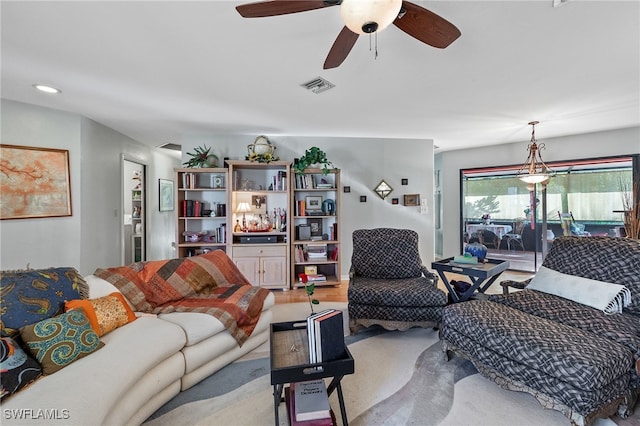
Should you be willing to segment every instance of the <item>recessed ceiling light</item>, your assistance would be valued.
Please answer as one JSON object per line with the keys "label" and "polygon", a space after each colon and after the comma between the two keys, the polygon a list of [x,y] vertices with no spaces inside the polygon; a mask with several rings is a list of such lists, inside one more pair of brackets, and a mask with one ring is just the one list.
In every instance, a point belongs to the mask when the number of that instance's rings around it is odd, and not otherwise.
{"label": "recessed ceiling light", "polygon": [[40,84],[34,84],[33,87],[38,90],[46,93],[53,94],[57,94],[61,93],[61,90],[51,86]]}

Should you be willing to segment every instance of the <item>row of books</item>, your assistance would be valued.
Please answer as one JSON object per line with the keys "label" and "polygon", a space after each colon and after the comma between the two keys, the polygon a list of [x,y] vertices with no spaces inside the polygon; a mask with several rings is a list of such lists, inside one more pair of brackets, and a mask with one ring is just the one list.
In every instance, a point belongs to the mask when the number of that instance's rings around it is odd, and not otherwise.
{"label": "row of books", "polygon": [[193,189],[197,188],[197,181],[196,174],[194,173],[188,173],[186,172],[182,174],[182,188],[185,189]]}
{"label": "row of books", "polygon": [[224,189],[224,174],[205,174],[190,172],[184,172],[182,175],[182,189],[197,189],[201,188],[206,189]]}
{"label": "row of books", "polygon": [[[321,282],[325,282],[327,281],[327,277],[323,274],[305,274],[306,276],[307,282],[314,283]],[[299,282],[302,282],[302,278],[299,278]]]}
{"label": "row of books", "polygon": [[271,189],[275,191],[286,191],[287,189],[287,176],[286,171],[278,171],[277,174],[272,177],[272,184],[270,188]]}
{"label": "row of books", "polygon": [[310,174],[301,175],[296,173],[295,178],[295,189],[334,189],[333,183],[327,181],[326,177],[316,177],[316,175]]}
{"label": "row of books", "polygon": [[204,203],[198,200],[182,200],[181,205],[181,211],[183,217],[200,217],[204,214],[202,212]]}
{"label": "row of books", "polygon": [[296,245],[294,253],[294,258],[297,263],[310,262],[318,262],[330,260],[333,261],[338,261],[339,248],[337,245],[330,248],[325,244],[313,245],[308,245]]}

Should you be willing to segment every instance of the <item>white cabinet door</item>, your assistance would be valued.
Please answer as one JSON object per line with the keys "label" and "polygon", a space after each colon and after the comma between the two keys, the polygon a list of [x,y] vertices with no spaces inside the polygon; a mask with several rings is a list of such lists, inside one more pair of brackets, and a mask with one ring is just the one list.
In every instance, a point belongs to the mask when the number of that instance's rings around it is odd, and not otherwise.
{"label": "white cabinet door", "polygon": [[235,264],[245,277],[250,281],[252,285],[256,286],[260,286],[260,276],[259,272],[260,268],[260,262],[258,257],[241,257],[233,259]]}
{"label": "white cabinet door", "polygon": [[268,286],[280,286],[284,287],[287,286],[286,277],[286,270],[287,268],[286,257],[261,257],[261,270],[262,278],[261,285]]}

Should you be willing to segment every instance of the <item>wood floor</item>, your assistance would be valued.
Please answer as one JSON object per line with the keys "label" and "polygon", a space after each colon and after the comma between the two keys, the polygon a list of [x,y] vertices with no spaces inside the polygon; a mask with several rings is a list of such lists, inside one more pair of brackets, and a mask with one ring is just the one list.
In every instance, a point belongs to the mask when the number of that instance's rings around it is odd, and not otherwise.
{"label": "wood floor", "polygon": [[[347,302],[348,281],[342,281],[341,285],[335,286],[316,287],[313,297],[322,302]],[[286,291],[280,290],[273,290],[275,297],[275,303],[278,304],[304,302],[309,301],[304,288],[299,288]],[[486,292],[488,294],[502,293],[502,287],[498,284],[504,280],[509,280],[522,281],[532,276],[532,273],[513,271],[508,270],[504,272]],[[470,280],[466,276],[455,274],[446,274],[449,280]],[[439,287],[446,291],[444,286],[439,279]]]}

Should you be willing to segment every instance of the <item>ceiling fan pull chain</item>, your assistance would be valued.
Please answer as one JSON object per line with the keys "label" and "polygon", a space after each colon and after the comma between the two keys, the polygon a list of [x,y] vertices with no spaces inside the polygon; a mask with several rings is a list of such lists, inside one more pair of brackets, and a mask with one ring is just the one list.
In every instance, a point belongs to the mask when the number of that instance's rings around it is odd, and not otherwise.
{"label": "ceiling fan pull chain", "polygon": [[378,42],[377,33],[378,33],[376,30],[375,35],[375,54],[374,59],[377,59],[378,55]]}
{"label": "ceiling fan pull chain", "polygon": [[[374,53],[374,59],[377,59],[378,55],[378,51],[377,46],[378,46],[377,35],[377,31],[374,32],[369,34],[369,50],[372,51],[373,49]],[[375,36],[374,43],[373,41],[374,46],[372,46],[372,34]]]}

